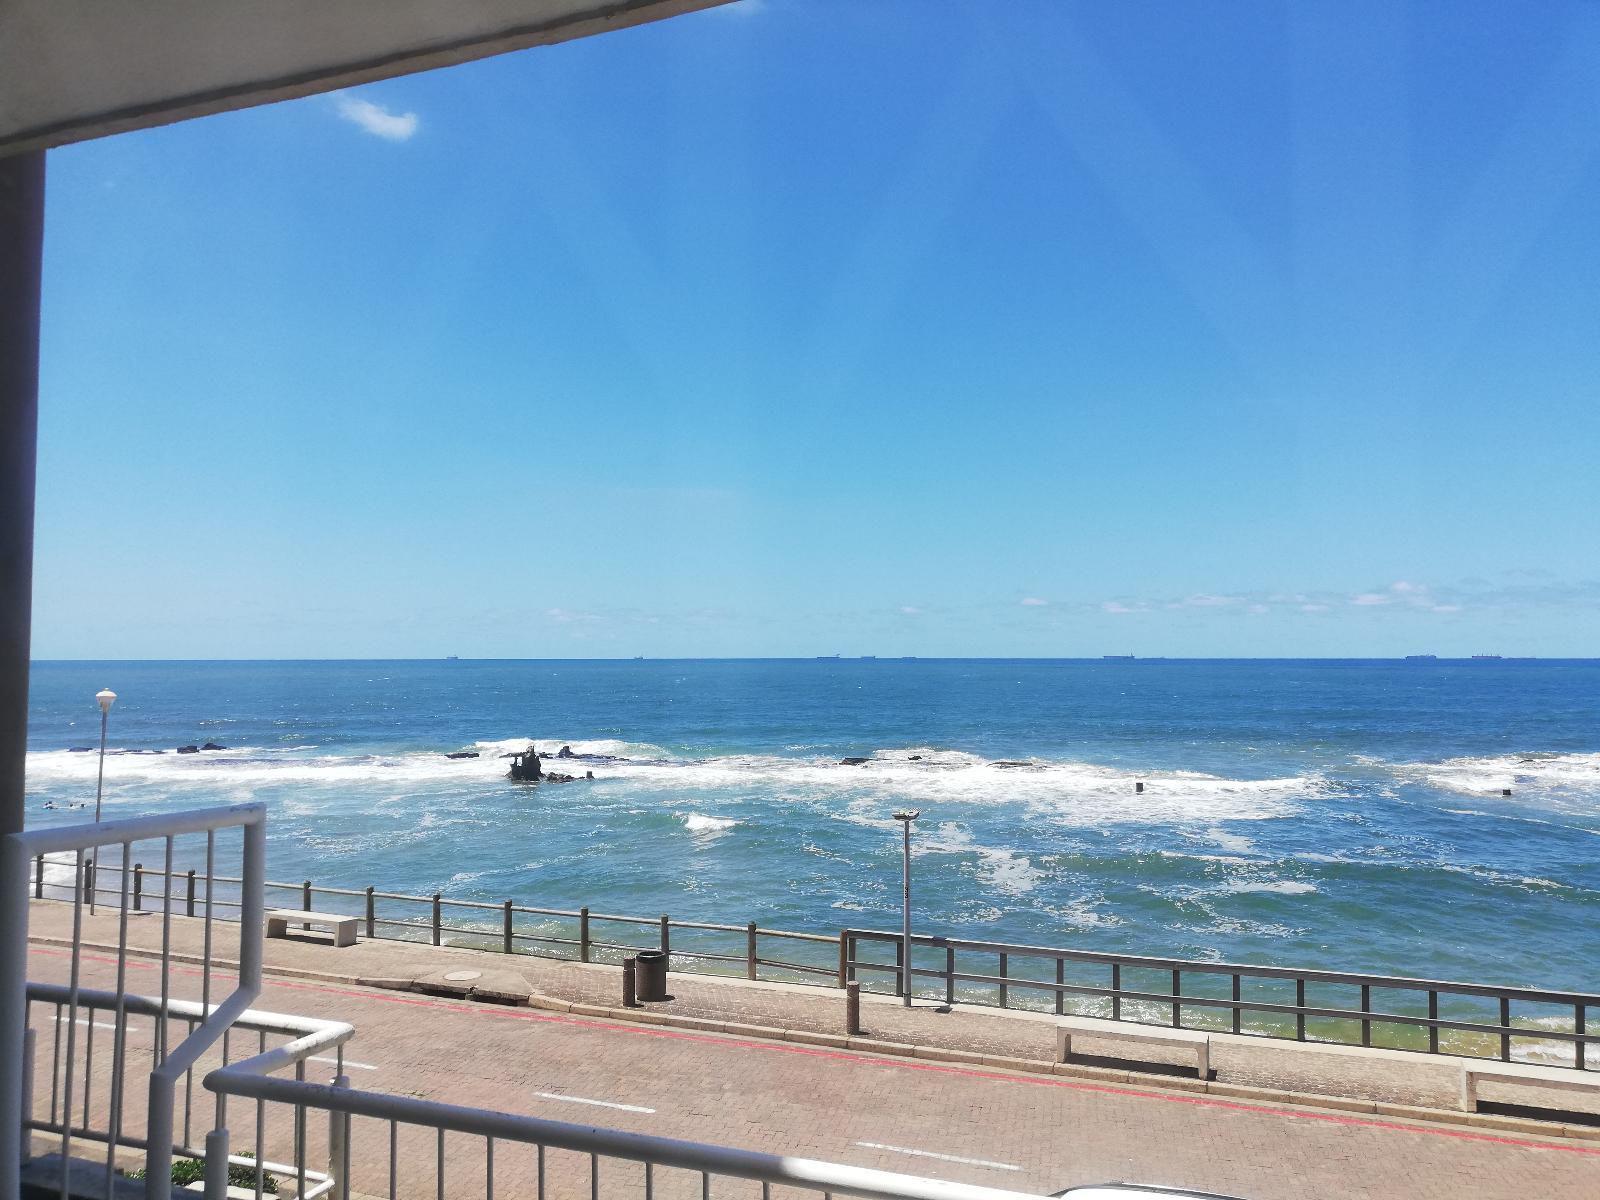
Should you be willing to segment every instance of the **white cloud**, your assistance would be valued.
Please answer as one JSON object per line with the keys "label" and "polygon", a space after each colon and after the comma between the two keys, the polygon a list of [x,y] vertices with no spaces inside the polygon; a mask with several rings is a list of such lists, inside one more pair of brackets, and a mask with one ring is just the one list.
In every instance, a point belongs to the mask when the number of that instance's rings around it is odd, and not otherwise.
{"label": "white cloud", "polygon": [[1404,595],[1420,594],[1427,591],[1426,585],[1414,584],[1403,580],[1392,583],[1389,590],[1397,594]]}
{"label": "white cloud", "polygon": [[1329,611],[1330,606],[1324,603],[1311,602],[1300,605],[1301,612],[1312,613],[1317,613]]}
{"label": "white cloud", "polygon": [[908,605],[901,605],[898,610],[900,614],[910,616],[921,615],[923,611],[920,607]]}
{"label": "white cloud", "polygon": [[1108,601],[1101,605],[1102,611],[1112,614],[1124,614],[1137,613],[1146,611],[1146,606],[1142,603],[1131,606],[1125,605],[1117,601]]}
{"label": "white cloud", "polygon": [[377,137],[394,142],[405,142],[416,133],[420,122],[417,114],[411,112],[396,114],[377,104],[345,92],[338,92],[336,96],[339,116]]}
{"label": "white cloud", "polygon": [[557,623],[566,624],[578,622],[594,622],[601,621],[601,617],[595,614],[584,612],[577,612],[561,608],[554,608],[547,610],[546,616]]}
{"label": "white cloud", "polygon": [[1454,604],[1437,604],[1430,607],[1432,611],[1438,613],[1454,613],[1462,610],[1462,606]]}
{"label": "white cloud", "polygon": [[1250,604],[1246,611],[1252,615],[1266,615],[1270,610],[1268,605],[1260,603]]}
{"label": "white cloud", "polygon": [[1387,605],[1390,601],[1390,597],[1381,593],[1362,593],[1351,597],[1351,604],[1358,606],[1376,606]]}
{"label": "white cloud", "polygon": [[1050,602],[1045,599],[1034,597],[1024,597],[1020,602],[1022,606],[1035,607],[1047,606]]}

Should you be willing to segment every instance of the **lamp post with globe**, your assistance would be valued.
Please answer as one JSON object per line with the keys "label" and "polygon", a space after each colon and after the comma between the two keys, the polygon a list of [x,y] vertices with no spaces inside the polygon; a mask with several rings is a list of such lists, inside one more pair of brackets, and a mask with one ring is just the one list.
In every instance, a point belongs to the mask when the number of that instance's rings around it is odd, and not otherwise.
{"label": "lamp post with globe", "polygon": [[[97,693],[95,698],[99,706],[101,714],[101,730],[95,813],[95,824],[100,823],[103,791],[104,759],[106,747],[108,718],[111,708],[117,697],[114,692],[107,688]],[[95,912],[95,907],[98,889],[94,881],[95,864],[92,859],[88,865],[90,884],[91,915]]]}

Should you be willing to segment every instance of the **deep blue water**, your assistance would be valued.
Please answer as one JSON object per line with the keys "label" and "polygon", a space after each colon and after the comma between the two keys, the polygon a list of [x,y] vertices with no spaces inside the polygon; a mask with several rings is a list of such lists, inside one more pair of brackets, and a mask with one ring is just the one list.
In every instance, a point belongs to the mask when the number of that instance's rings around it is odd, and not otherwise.
{"label": "deep blue water", "polygon": [[[270,877],[475,898],[836,932],[843,925],[898,926],[899,865],[895,807],[917,806],[916,921],[922,930],[1055,945],[1593,989],[1600,944],[1600,662],[788,660],[530,662],[36,663],[32,677],[29,824],[83,818],[63,805],[94,801],[96,755],[69,748],[98,745],[97,689],[117,690],[109,745],[168,752],[106,758],[107,816],[253,799],[269,804]],[[595,781],[531,788],[508,781],[500,754],[530,743],[616,759],[568,764]],[[210,739],[228,750],[180,757],[173,748]],[[482,752],[474,761],[443,757],[462,748]]]}

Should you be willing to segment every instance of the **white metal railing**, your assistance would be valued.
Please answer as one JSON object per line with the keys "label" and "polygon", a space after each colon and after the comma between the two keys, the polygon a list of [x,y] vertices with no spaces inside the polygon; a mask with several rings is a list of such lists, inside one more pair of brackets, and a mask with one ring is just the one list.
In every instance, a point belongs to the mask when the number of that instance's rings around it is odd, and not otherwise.
{"label": "white metal railing", "polygon": [[[1029,1193],[942,1181],[878,1170],[548,1120],[352,1088],[342,1076],[330,1086],[274,1076],[272,1072],[302,1060],[289,1045],[209,1072],[203,1085],[217,1094],[257,1100],[257,1138],[262,1125],[261,1106],[273,1102],[293,1109],[297,1170],[304,1181],[308,1109],[327,1114],[329,1175],[333,1176],[333,1200],[346,1200],[354,1183],[364,1195],[402,1196],[399,1151],[401,1128],[419,1131],[433,1140],[432,1193],[441,1199],[459,1193],[495,1197],[497,1144],[529,1147],[533,1151],[534,1187],[512,1192],[545,1200],[551,1150],[576,1152],[591,1200],[601,1200],[603,1168],[607,1162],[638,1164],[643,1170],[617,1183],[646,1200],[657,1200],[663,1189],[658,1170],[686,1173],[693,1186],[686,1191],[682,1174],[670,1192],[712,1200],[715,1180],[755,1181],[762,1200],[769,1200],[772,1186],[876,1200],[1039,1200]],[[354,1119],[371,1120],[387,1131],[387,1186],[380,1190],[381,1179],[357,1178],[351,1172]],[[228,1156],[228,1132],[224,1127],[208,1138],[206,1193],[208,1199],[225,1195]],[[469,1181],[451,1184],[445,1134],[465,1135],[478,1145]],[[415,1172],[408,1172],[406,1195],[422,1194]],[[454,1156],[458,1174],[466,1170],[459,1148]],[[267,1149],[258,1141],[254,1160],[262,1160]],[[310,1198],[303,1181],[299,1195]]]}
{"label": "white metal railing", "polygon": [[[350,1024],[248,1009],[239,1014],[219,1044],[223,1066],[229,1066],[242,1033],[255,1033],[255,1057],[266,1055],[270,1061],[304,1063],[314,1055],[334,1054],[335,1078],[343,1076],[343,1046],[356,1032]],[[24,1109],[24,1129],[37,1133],[65,1135],[96,1142],[108,1142],[111,1132],[91,1121],[89,1101],[93,1086],[92,1066],[86,1070],[82,1116],[72,1111],[58,1085],[64,1073],[64,1041],[61,1034],[73,997],[69,986],[30,981],[27,992],[32,1014],[53,1009],[55,1034],[47,1061],[35,1049],[33,1060],[35,1071],[47,1062],[52,1083],[47,1110],[36,1112]],[[193,1030],[215,1011],[197,1002],[173,999],[166,1002],[148,996],[82,989],[77,994],[78,1010],[90,1035],[95,1027],[94,1015],[114,1013],[120,1007],[125,1018],[146,1017],[152,1019],[152,1035],[167,1022],[178,1021]],[[256,1158],[234,1156],[228,1165],[249,1168],[257,1180],[256,1195],[262,1195],[264,1180],[271,1175],[300,1175],[302,1196],[312,1200],[332,1190],[335,1182],[328,1172],[306,1167],[303,1158],[298,1165],[264,1158],[258,1149]],[[174,1153],[193,1158],[208,1157],[214,1150],[214,1134],[205,1137],[205,1147],[197,1146],[193,1133],[193,1066],[184,1072],[183,1119],[178,1123],[174,1096]],[[138,1132],[137,1114],[131,1114],[116,1138],[121,1147],[150,1151],[149,1138]],[[215,1095],[211,1125],[213,1130],[227,1125],[226,1096]],[[287,1043],[268,1049],[268,1037],[290,1038]]]}
{"label": "white metal railing", "polygon": [[[112,1039],[104,1127],[106,1194],[110,1195],[118,1146],[130,1145],[123,1119],[128,1086],[127,1015],[135,1001],[127,987],[130,865],[136,844],[160,842],[169,869],[178,839],[203,837],[207,879],[215,874],[219,835],[238,829],[242,903],[237,974],[232,990],[213,1005],[213,909],[206,904],[200,1004],[181,1043],[170,1046],[166,1020],[159,1021],[148,1079],[144,1141],[149,1172],[146,1196],[168,1195],[177,1079],[186,1077],[204,1053],[221,1041],[260,991],[265,806],[251,804],[20,832],[0,838],[0,1094],[0,1196],[16,1195],[31,1144],[29,1124],[36,1045],[29,1025],[28,936],[30,862],[40,856],[69,856],[72,874],[73,942],[62,1004],[65,1013],[64,1050],[52,1056],[52,1090],[67,1118],[60,1123],[61,1193],[65,1197],[73,1136],[81,1133],[70,1118],[76,1098],[83,1100],[86,1117],[93,1069],[93,1020],[86,1027],[81,1081],[77,1046],[81,1012],[88,1011],[83,983],[83,928],[87,872],[109,852],[119,855],[115,986],[95,1008],[111,1015]],[[171,904],[163,905],[159,999],[149,998],[163,1012],[176,1011],[171,991]]]}

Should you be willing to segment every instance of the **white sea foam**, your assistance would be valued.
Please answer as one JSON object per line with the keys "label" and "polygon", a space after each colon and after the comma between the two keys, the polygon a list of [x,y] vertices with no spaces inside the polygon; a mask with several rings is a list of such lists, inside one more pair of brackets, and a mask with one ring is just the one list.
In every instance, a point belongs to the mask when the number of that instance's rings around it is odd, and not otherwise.
{"label": "white sea foam", "polygon": [[1233,879],[1222,885],[1220,891],[1232,894],[1267,894],[1300,895],[1318,892],[1318,888],[1313,884],[1301,881],[1285,880],[1267,880]]}
{"label": "white sea foam", "polygon": [[1396,764],[1392,769],[1397,776],[1458,794],[1476,796],[1499,796],[1503,789],[1512,788],[1514,798],[1525,796],[1536,800],[1553,801],[1563,808],[1582,808],[1600,812],[1600,753],[1557,753],[1529,752],[1488,756],[1455,758],[1440,762]]}
{"label": "white sea foam", "polygon": [[696,836],[697,840],[708,841],[715,840],[726,834],[740,823],[737,819],[719,817],[693,812],[678,815],[688,833]]}

